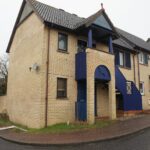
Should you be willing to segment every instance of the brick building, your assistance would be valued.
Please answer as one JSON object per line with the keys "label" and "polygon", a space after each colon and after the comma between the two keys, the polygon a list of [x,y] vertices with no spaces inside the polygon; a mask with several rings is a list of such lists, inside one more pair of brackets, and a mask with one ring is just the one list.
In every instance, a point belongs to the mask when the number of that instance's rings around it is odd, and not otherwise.
{"label": "brick building", "polygon": [[34,128],[40,128],[45,126],[67,121],[72,122],[76,120],[86,121],[92,124],[95,122],[95,118],[100,117],[108,117],[114,119],[120,115],[128,115],[138,113],[150,109],[150,63],[149,59],[150,51],[150,44],[140,38],[115,27],[103,8],[93,15],[87,18],[81,18],[74,14],[71,14],[63,10],[52,7],[33,0],[24,0],[19,13],[7,50],[10,57],[7,95],[5,97],[0,97],[0,101],[5,101],[5,108],[11,120],[11,121]]}

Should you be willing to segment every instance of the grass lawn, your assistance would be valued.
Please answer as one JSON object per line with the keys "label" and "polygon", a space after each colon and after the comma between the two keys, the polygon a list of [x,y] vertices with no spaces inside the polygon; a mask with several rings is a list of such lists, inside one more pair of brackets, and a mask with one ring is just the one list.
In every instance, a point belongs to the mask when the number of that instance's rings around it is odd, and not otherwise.
{"label": "grass lawn", "polygon": [[103,128],[111,125],[115,123],[117,121],[104,120],[106,121],[102,120],[100,121],[95,121],[97,122],[93,125],[89,125],[85,123],[79,123],[67,125],[67,123],[55,124],[57,125],[50,126],[46,128],[38,129],[28,129],[28,132],[31,133],[38,133],[36,134],[43,133],[62,133],[71,132],[85,130],[90,129]]}
{"label": "grass lawn", "polygon": [[12,124],[8,119],[1,117],[0,118],[0,127],[4,127],[12,125]]}
{"label": "grass lawn", "polygon": [[[90,125],[86,123],[74,123],[67,125],[67,123],[63,123],[50,126],[46,128],[37,129],[33,129],[27,128],[23,126],[16,124],[15,124],[11,122],[6,118],[0,117],[0,127],[5,127],[13,125],[17,126],[26,130],[27,130],[27,133],[39,134],[54,133],[61,133],[72,132],[84,130],[90,129],[103,128],[111,125],[115,123],[117,121],[105,120],[101,120],[95,121],[97,122],[93,125]],[[15,129],[12,131],[16,132],[20,132],[20,130],[19,129]]]}

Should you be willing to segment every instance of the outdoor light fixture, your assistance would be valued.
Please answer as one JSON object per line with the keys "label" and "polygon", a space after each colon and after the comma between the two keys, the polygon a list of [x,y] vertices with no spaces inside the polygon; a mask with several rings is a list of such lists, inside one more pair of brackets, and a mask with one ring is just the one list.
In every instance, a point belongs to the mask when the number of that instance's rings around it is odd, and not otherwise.
{"label": "outdoor light fixture", "polygon": [[38,71],[39,69],[39,65],[36,63],[32,65],[29,69],[30,71],[34,70],[32,71]]}

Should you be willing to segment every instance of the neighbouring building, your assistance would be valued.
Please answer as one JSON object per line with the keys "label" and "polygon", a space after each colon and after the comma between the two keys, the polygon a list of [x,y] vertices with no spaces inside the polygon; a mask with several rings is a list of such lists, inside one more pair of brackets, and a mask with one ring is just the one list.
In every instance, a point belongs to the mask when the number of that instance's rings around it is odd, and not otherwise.
{"label": "neighbouring building", "polygon": [[115,120],[117,116],[124,115],[130,115],[142,112],[150,109],[150,44],[140,38],[115,27],[103,8],[93,15],[87,18],[81,18],[74,14],[71,14],[61,9],[57,9],[34,0],[24,0],[22,5],[12,34],[8,46],[7,51],[10,57],[7,94],[5,102],[6,104],[6,109],[11,121],[34,128],[38,128],[62,122],[74,122],[75,120],[86,121],[92,125],[96,118],[107,117]]}

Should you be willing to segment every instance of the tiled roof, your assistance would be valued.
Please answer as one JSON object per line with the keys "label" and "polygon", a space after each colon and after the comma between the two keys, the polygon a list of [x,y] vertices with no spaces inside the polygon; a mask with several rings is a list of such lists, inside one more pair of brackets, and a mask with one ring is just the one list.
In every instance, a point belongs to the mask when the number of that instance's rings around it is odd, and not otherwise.
{"label": "tiled roof", "polygon": [[74,30],[84,25],[89,25],[93,22],[101,15],[105,15],[105,16],[107,20],[110,24],[114,32],[116,32],[114,27],[112,23],[105,12],[104,9],[99,10],[99,11],[87,18],[82,18],[74,14],[69,13],[61,9],[58,9],[42,3],[35,0],[25,0],[28,1],[30,3],[33,9],[41,19],[45,22],[60,26],[73,30]]}
{"label": "tiled roof", "polygon": [[[34,11],[39,17],[43,22],[52,24],[57,26],[66,28],[67,29],[74,30],[84,25],[88,26],[90,24],[99,16],[103,14],[104,15],[111,26],[113,30],[116,34],[120,35],[120,38],[116,40],[114,40],[114,44],[130,49],[133,49],[134,46],[137,46],[146,50],[150,51],[150,43],[148,43],[142,39],[127,32],[117,28],[115,28],[105,12],[104,9],[102,9],[96,13],[87,18],[82,18],[77,16],[77,15],[69,13],[61,9],[58,9],[42,3],[35,0],[24,0],[21,9],[22,10],[25,3],[26,2],[28,2]],[[20,14],[19,14],[11,37],[7,48],[7,52],[9,52],[10,47],[17,27],[17,22],[19,18]],[[21,14],[21,11],[20,12]]]}
{"label": "tiled roof", "polygon": [[122,30],[123,29],[116,28],[117,32],[123,37],[127,40],[128,40],[130,44],[130,41],[132,45],[133,44],[136,46],[146,50],[150,51],[150,46],[147,42],[140,38],[134,35]]}
{"label": "tiled roof", "polygon": [[114,40],[113,43],[114,44],[128,49],[133,50],[133,47],[127,42],[123,39],[121,38]]}
{"label": "tiled roof", "polygon": [[75,29],[78,25],[79,24],[81,23],[86,19],[82,18],[81,18],[74,14],[69,13],[61,9],[58,9],[42,3],[34,0],[28,0],[33,7],[33,8],[38,14],[44,22],[52,23],[56,25],[57,25],[70,29]]}

